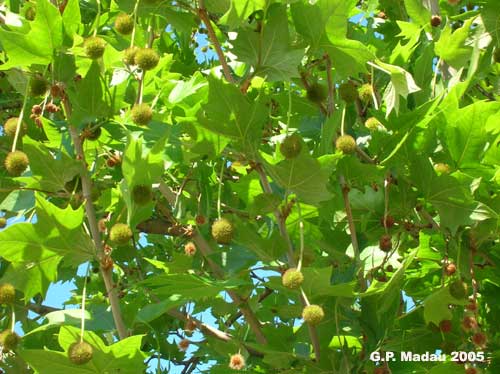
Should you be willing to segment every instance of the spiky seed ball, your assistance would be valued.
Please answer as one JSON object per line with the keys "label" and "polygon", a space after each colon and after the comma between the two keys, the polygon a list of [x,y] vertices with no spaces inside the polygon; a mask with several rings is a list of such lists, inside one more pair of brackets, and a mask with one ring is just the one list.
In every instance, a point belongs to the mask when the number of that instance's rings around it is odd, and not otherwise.
{"label": "spiky seed ball", "polygon": [[149,70],[154,69],[158,65],[160,57],[154,49],[150,48],[141,48],[136,52],[134,60],[136,65],[137,65],[143,70]]}
{"label": "spiky seed ball", "polygon": [[106,43],[102,38],[95,36],[86,39],[84,43],[84,49],[87,56],[88,57],[93,60],[98,59],[103,56],[105,50],[106,44]]}
{"label": "spiky seed ball", "polygon": [[32,6],[26,10],[25,17],[27,20],[32,21],[35,19],[36,15],[36,11],[35,7]]}
{"label": "spiky seed ball", "polygon": [[153,196],[151,186],[147,185],[137,185],[133,188],[132,192],[132,196],[135,203],[139,205],[145,205],[149,203],[152,199]]}
{"label": "spiky seed ball", "polygon": [[485,347],[487,342],[487,338],[485,334],[481,332],[476,332],[472,337],[472,341],[476,346],[481,347]]}
{"label": "spiky seed ball", "polygon": [[467,284],[463,282],[464,281],[458,279],[453,282],[449,285],[449,291],[451,295],[452,296],[456,299],[461,300],[466,298],[468,294],[468,288]]}
{"label": "spiky seed ball", "polygon": [[500,47],[497,47],[494,52],[493,57],[494,55],[494,60],[496,63],[500,63]]}
{"label": "spiky seed ball", "polygon": [[475,329],[478,328],[478,324],[476,318],[472,316],[465,316],[463,319],[461,324],[463,329],[466,331],[470,331]]}
{"label": "spiky seed ball", "polygon": [[465,370],[465,374],[478,374],[478,370],[477,369],[473,367],[470,367]]}
{"label": "spiky seed ball", "polygon": [[451,170],[449,165],[445,163],[438,163],[434,165],[434,167],[435,171],[439,174],[449,174]]}
{"label": "spiky seed ball", "polygon": [[309,305],[305,307],[304,308],[302,312],[302,317],[306,323],[308,323],[314,326],[318,324],[323,320],[324,316],[324,312],[321,306],[312,304],[314,305]]}
{"label": "spiky seed ball", "polygon": [[381,250],[385,252],[389,252],[392,248],[392,240],[391,235],[385,234],[381,236],[379,240],[379,246]]}
{"label": "spiky seed ball", "polygon": [[318,83],[312,83],[307,90],[307,99],[314,103],[318,103],[317,104],[321,103],[326,100],[327,95],[325,87]]}
{"label": "spiky seed ball", "polygon": [[30,83],[30,92],[32,96],[40,96],[45,94],[49,88],[49,84],[45,78],[41,75],[40,74],[36,74],[31,78]]}
{"label": "spiky seed ball", "polygon": [[27,169],[29,162],[28,156],[24,152],[20,151],[9,152],[6,158],[4,163],[7,171],[11,176],[19,176]]}
{"label": "spiky seed ball", "polygon": [[449,320],[442,320],[439,325],[440,330],[444,333],[447,333],[451,332],[452,328],[452,322]]}
{"label": "spiky seed ball", "polygon": [[336,149],[340,151],[345,154],[351,154],[355,152],[356,148],[356,142],[354,138],[352,136],[348,135],[343,135],[339,137],[338,137],[335,143]]}
{"label": "spiky seed ball", "polygon": [[373,374],[388,374],[388,372],[386,368],[384,367],[377,367],[376,369],[375,367]]}
{"label": "spiky seed ball", "polygon": [[4,283],[0,285],[0,305],[3,304],[12,304],[15,300],[15,289],[13,285],[9,283]]}
{"label": "spiky seed ball", "polygon": [[0,217],[0,229],[5,228],[7,224],[7,219],[4,217]]}
{"label": "spiky seed ball", "polygon": [[282,276],[282,282],[283,286],[284,286],[291,289],[295,289],[299,288],[302,283],[304,279],[303,275],[300,271],[295,268],[289,268]]}
{"label": "spiky seed ball", "polygon": [[[18,117],[11,117],[5,121],[3,128],[4,134],[8,136],[13,138],[15,135],[17,127],[17,123],[19,119]],[[25,122],[22,122],[20,127],[19,136],[23,136],[27,131],[27,126]]]}
{"label": "spiky seed ball", "polygon": [[115,29],[121,34],[126,35],[130,34],[133,30],[134,26],[134,22],[133,17],[125,13],[120,13],[117,17],[115,21]]}
{"label": "spiky seed ball", "polygon": [[373,117],[369,117],[365,122],[365,126],[368,130],[373,131],[374,131],[382,127],[382,124],[377,118]]}
{"label": "spiky seed ball", "polygon": [[180,351],[186,351],[188,348],[190,344],[190,341],[187,339],[183,339],[178,343],[178,347]]}
{"label": "spiky seed ball", "polygon": [[448,276],[452,276],[456,271],[456,265],[454,263],[450,263],[446,265],[445,270],[445,274]]}
{"label": "spiky seed ball", "polygon": [[220,218],[215,221],[212,225],[211,230],[212,235],[215,241],[220,244],[229,244],[233,238],[234,232],[234,227],[231,221],[225,218]]}
{"label": "spiky seed ball", "polygon": [[100,136],[102,132],[101,128],[97,126],[94,126],[90,125],[88,126],[82,130],[82,138],[91,141],[96,141]]}
{"label": "spiky seed ball", "polygon": [[186,243],[184,247],[184,251],[186,255],[191,257],[195,255],[197,248],[196,250],[196,246],[193,242],[189,241],[191,242]]}
{"label": "spiky seed ball", "polygon": [[245,359],[242,355],[238,353],[239,354],[235,354],[230,357],[229,367],[234,370],[241,370],[245,368],[246,362],[245,364]]}
{"label": "spiky seed ball", "polygon": [[384,227],[390,228],[394,226],[395,222],[394,217],[388,214],[385,218],[385,226],[384,223],[384,217],[383,215],[380,219],[380,223],[382,227],[386,226]]}
{"label": "spiky seed ball", "polygon": [[347,103],[353,103],[358,97],[358,91],[353,83],[349,81],[349,82],[344,83],[339,86],[339,94],[342,100],[343,100]]}
{"label": "spiky seed ball", "polygon": [[283,156],[287,159],[291,159],[296,157],[300,154],[302,147],[302,143],[301,138],[298,134],[293,134],[286,137],[280,145],[280,151]]}
{"label": "spiky seed ball", "polygon": [[197,325],[195,321],[191,319],[188,319],[185,323],[184,327],[184,331],[190,333],[191,333],[196,329]]}
{"label": "spiky seed ball", "polygon": [[124,245],[128,243],[132,237],[133,235],[131,228],[126,224],[121,223],[117,223],[111,228],[109,237],[111,241],[119,245]]}
{"label": "spiky seed ball", "polygon": [[131,111],[131,116],[133,123],[140,126],[144,126],[148,125],[151,120],[152,120],[153,112],[151,108],[148,104],[144,103],[142,103],[134,106]]}
{"label": "spiky seed ball", "polygon": [[366,104],[370,102],[372,99],[373,89],[371,85],[372,84],[363,84],[362,86],[358,88],[358,95],[361,101]]}
{"label": "spiky seed ball", "polygon": [[68,352],[68,357],[71,362],[78,365],[82,365],[88,363],[92,359],[93,355],[93,347],[88,343],[84,341],[73,342],[69,347]]}
{"label": "spiky seed ball", "polygon": [[204,225],[206,222],[206,217],[204,215],[200,215],[200,214],[196,216],[195,219],[196,224],[202,226],[200,225]]}
{"label": "spiky seed ball", "polygon": [[134,65],[135,63],[135,56],[139,48],[135,46],[133,46],[128,48],[123,51],[123,62],[128,65]]}
{"label": "spiky seed ball", "polygon": [[451,5],[456,5],[462,0],[448,0],[448,3]]}
{"label": "spiky seed ball", "polygon": [[16,333],[9,330],[5,330],[0,333],[0,344],[3,348],[3,352],[5,352],[12,351],[16,349],[21,339]]}
{"label": "spiky seed ball", "polygon": [[431,24],[433,27],[437,27],[441,25],[442,20],[441,16],[437,15],[433,15],[431,18]]}

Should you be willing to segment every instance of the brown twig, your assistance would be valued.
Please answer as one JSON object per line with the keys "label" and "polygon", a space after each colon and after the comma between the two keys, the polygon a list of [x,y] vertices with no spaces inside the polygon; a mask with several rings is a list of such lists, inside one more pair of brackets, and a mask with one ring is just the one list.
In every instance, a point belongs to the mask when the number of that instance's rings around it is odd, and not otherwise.
{"label": "brown twig", "polygon": [[[242,311],[238,311],[236,314],[231,317],[225,322],[225,326],[228,327],[232,326],[242,315]],[[260,295],[258,299],[258,303],[260,303],[263,301],[273,293],[272,289],[266,287],[264,292]]]}
{"label": "brown twig", "polygon": [[[80,174],[83,196],[85,200],[85,209],[92,238],[95,246],[98,259],[104,258],[104,250],[96,217],[95,211],[91,197],[91,193],[92,187],[83,148],[82,141],[75,126],[68,123],[70,134],[73,141],[77,158],[82,164]],[[101,266],[100,270],[105,284],[106,290],[110,303],[113,317],[120,340],[126,338],[128,335],[120,309],[119,299],[116,289],[113,284],[112,275],[112,268],[104,268]],[[68,122],[71,115],[71,107],[67,97],[64,93],[63,95],[62,102]]]}
{"label": "brown twig", "polygon": [[[250,308],[245,305],[245,301],[235,292],[231,290],[226,291],[233,301],[235,305],[239,308],[256,337],[256,340],[261,344],[267,344],[267,339],[262,331],[260,322]],[[221,267],[210,258],[210,256],[213,252],[212,248],[198,230],[195,229],[191,238],[204,258],[214,274],[218,278],[223,278],[224,273]],[[171,205],[175,204],[176,195],[165,182],[160,182],[159,189],[162,194]]]}
{"label": "brown twig", "polygon": [[220,63],[221,63],[223,73],[227,81],[231,83],[236,83],[232,75],[228,64],[225,58],[223,51],[212,26],[206,9],[204,4],[204,0],[199,0],[198,14],[200,18],[206,26],[208,32],[208,36],[210,40],[214,46],[216,52]]}

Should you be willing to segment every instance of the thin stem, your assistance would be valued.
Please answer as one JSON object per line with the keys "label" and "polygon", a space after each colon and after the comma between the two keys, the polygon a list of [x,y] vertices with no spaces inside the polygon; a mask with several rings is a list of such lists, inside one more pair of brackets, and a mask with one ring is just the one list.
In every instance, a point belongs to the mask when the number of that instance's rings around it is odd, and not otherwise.
{"label": "thin stem", "polygon": [[359,247],[357,239],[356,230],[353,217],[348,194],[349,192],[349,188],[343,175],[340,175],[339,179],[341,187],[348,223],[355,260],[358,268],[358,275],[360,286],[363,291],[366,289],[366,284],[364,279],[361,260],[360,255]]}
{"label": "thin stem", "polygon": [[93,33],[94,38],[97,34],[97,33],[99,26],[101,14],[101,5],[100,0],[96,0],[97,6],[97,10],[96,23],[95,28],[93,32]]}
{"label": "thin stem", "polygon": [[334,111],[334,97],[335,87],[333,83],[332,72],[331,74],[332,69],[332,65],[330,57],[328,54],[325,54],[324,57],[326,65],[326,69],[328,86],[328,116],[332,115]]}
{"label": "thin stem", "polygon": [[389,180],[389,176],[387,176],[384,181],[384,208],[383,223],[384,229],[386,234],[388,234],[387,221],[388,212],[389,208],[389,187],[390,185]]}
{"label": "thin stem", "polygon": [[299,225],[300,245],[299,259],[298,261],[297,270],[300,271],[302,266],[304,250],[304,227],[301,210],[300,203],[298,199],[297,198],[296,204],[298,213],[299,221]]}
{"label": "thin stem", "polygon": [[291,83],[289,82],[287,82],[288,90],[288,104],[287,117],[287,121],[286,126],[285,133],[288,137],[289,132],[289,128],[291,119],[292,111],[292,102],[291,87]]}
{"label": "thin stem", "polygon": [[21,109],[16,126],[16,129],[13,141],[12,147],[12,151],[13,153],[16,149],[17,143],[21,129],[23,119],[24,115],[24,112],[29,94],[29,89],[30,85],[31,77],[29,77],[27,82],[26,89]]}
{"label": "thin stem", "polygon": [[219,177],[218,194],[217,205],[217,209],[218,217],[220,220],[221,216],[221,199],[222,191],[223,179],[223,175],[225,168],[225,160],[223,157],[222,162],[222,164]]}
{"label": "thin stem", "polygon": [[374,105],[374,109],[377,110],[379,110],[379,106],[377,96],[375,89],[374,82],[374,68],[375,67],[371,66],[371,75],[370,84],[372,88],[372,97]]}
{"label": "thin stem", "polygon": [[228,64],[225,58],[223,51],[213,28],[206,9],[204,4],[204,0],[199,0],[198,14],[200,18],[206,26],[208,32],[208,36],[210,40],[214,46],[216,52],[220,63],[221,63],[222,69],[224,76],[229,83],[236,83],[232,75]]}
{"label": "thin stem", "polygon": [[130,47],[134,47],[136,28],[137,22],[137,18],[138,8],[140,0],[137,0],[135,4],[133,12],[133,16],[134,26],[132,31],[131,38]]}
{"label": "thin stem", "polygon": [[86,299],[87,283],[90,272],[90,261],[87,266],[87,268],[84,283],[82,294],[81,316],[81,323],[80,338],[80,342],[83,342],[83,340],[85,329],[85,317]]}
{"label": "thin stem", "polygon": [[14,332],[15,330],[16,318],[14,305],[11,305],[11,332]]}
{"label": "thin stem", "polygon": [[346,111],[346,107],[345,105],[342,112],[341,123],[341,134],[342,136],[345,135],[345,119]]}

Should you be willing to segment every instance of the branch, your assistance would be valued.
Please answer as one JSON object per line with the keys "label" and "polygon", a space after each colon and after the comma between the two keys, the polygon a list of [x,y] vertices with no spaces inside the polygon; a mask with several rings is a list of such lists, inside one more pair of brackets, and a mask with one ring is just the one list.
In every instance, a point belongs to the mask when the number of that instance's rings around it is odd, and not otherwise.
{"label": "branch", "polygon": [[[225,323],[225,326],[228,327],[232,326],[242,315],[242,311],[240,311],[228,319]],[[273,293],[273,290],[267,287],[266,287],[264,292],[260,295],[258,299],[258,303],[260,303],[263,301]]]}
{"label": "branch", "polygon": [[199,0],[199,5],[198,14],[200,18],[203,22],[207,28],[209,38],[213,45],[215,49],[222,67],[223,73],[226,79],[230,83],[235,83],[234,79],[232,75],[229,67],[225,58],[223,51],[212,26],[206,9],[204,4],[204,0]]}
{"label": "branch", "polygon": [[[239,308],[256,337],[256,339],[260,344],[267,345],[267,340],[262,331],[260,322],[250,308],[244,305],[244,300],[232,290],[228,290],[227,292],[237,307]],[[211,269],[216,277],[222,279],[224,274],[222,268],[209,257],[213,252],[212,248],[196,228],[193,233],[192,238],[191,238],[207,262],[208,265]],[[162,194],[171,205],[175,204],[176,195],[165,182],[160,182],[159,189]]]}
{"label": "branch", "polygon": [[[91,197],[91,180],[88,171],[83,148],[82,141],[75,126],[68,123],[70,133],[76,152],[77,158],[82,164],[80,174],[83,196],[85,200],[85,208],[91,234],[97,253],[96,253],[99,260],[104,257],[104,251],[99,230],[95,211]],[[113,284],[112,275],[112,267],[103,268],[101,265],[100,269],[105,285],[107,294],[111,305],[111,310],[116,328],[120,339],[125,339],[128,335],[121,313],[118,295]],[[71,107],[65,92],[62,97],[62,101],[67,119],[71,117]]]}

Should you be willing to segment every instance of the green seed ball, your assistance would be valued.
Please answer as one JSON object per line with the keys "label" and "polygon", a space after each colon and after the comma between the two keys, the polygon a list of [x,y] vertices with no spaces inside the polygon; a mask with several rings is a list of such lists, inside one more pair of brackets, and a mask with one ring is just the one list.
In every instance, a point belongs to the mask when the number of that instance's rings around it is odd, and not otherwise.
{"label": "green seed ball", "polygon": [[434,165],[434,167],[435,171],[440,174],[449,174],[451,170],[449,165],[445,163],[438,163]]}
{"label": "green seed ball", "polygon": [[133,46],[124,50],[123,55],[123,62],[128,65],[134,65],[135,63],[135,56],[139,48],[135,46]]}
{"label": "green seed ball", "polygon": [[130,34],[133,30],[134,26],[134,22],[133,17],[125,13],[120,13],[117,17],[115,21],[115,29],[121,34],[126,35]]}
{"label": "green seed ball", "polygon": [[17,334],[9,330],[5,330],[0,333],[0,344],[3,348],[3,352],[5,352],[12,351],[16,349],[21,339]]}
{"label": "green seed ball", "polygon": [[307,99],[314,103],[320,103],[324,101],[326,99],[327,95],[325,87],[318,83],[313,83],[307,90]]}
{"label": "green seed ball", "polygon": [[68,350],[68,357],[71,362],[78,365],[82,365],[85,364],[91,360],[93,356],[93,347],[88,343],[84,341],[82,342],[78,341],[71,344]]}
{"label": "green seed ball", "polygon": [[302,143],[301,138],[298,134],[293,134],[286,137],[280,145],[280,151],[283,156],[287,159],[291,159],[296,157],[300,154],[302,147]]}
{"label": "green seed ball", "polygon": [[363,103],[367,104],[368,103],[372,100],[373,89],[371,85],[369,84],[363,84],[360,88],[359,86],[358,93],[359,97]]}
{"label": "green seed ball", "polygon": [[15,289],[13,285],[9,283],[4,283],[0,285],[0,305],[3,304],[9,305],[14,303],[15,299]]}
{"label": "green seed ball", "polygon": [[234,227],[232,223],[228,219],[224,218],[220,218],[215,221],[212,226],[211,231],[213,237],[216,242],[220,244],[229,244],[233,238],[234,232]]}
{"label": "green seed ball", "polygon": [[456,299],[461,300],[466,298],[468,294],[468,287],[466,283],[461,280],[456,280],[450,284],[449,287],[449,291],[452,297]]}
{"label": "green seed ball", "polygon": [[317,325],[323,320],[324,316],[324,312],[321,306],[317,305],[309,305],[304,308],[302,313],[302,317],[306,323],[308,323],[313,326]]}
{"label": "green seed ball", "polygon": [[98,37],[90,37],[85,40],[84,45],[84,49],[87,56],[88,57],[93,60],[98,59],[102,57],[104,53],[106,45],[106,43],[102,38]]}
{"label": "green seed ball", "polygon": [[109,237],[111,241],[119,245],[124,245],[128,243],[131,239],[133,235],[131,228],[126,224],[121,223],[117,223],[111,228],[110,232]]}
{"label": "green seed ball", "polygon": [[141,69],[146,71],[153,69],[158,65],[160,57],[156,51],[151,48],[141,48],[136,52],[134,60],[136,65],[138,65]]}
{"label": "green seed ball", "polygon": [[0,229],[2,229],[6,227],[7,225],[7,219],[4,217],[0,217]]}
{"label": "green seed ball", "polygon": [[[7,119],[3,126],[4,134],[8,136],[13,138],[15,135],[17,127],[18,119],[18,117],[12,117],[8,119]],[[27,131],[27,126],[25,122],[22,122],[21,127],[19,132],[19,136],[24,136]]]}
{"label": "green seed ball", "polygon": [[135,124],[140,126],[144,126],[148,125],[150,121],[151,121],[153,116],[153,112],[151,108],[148,104],[144,103],[143,103],[135,105],[132,109],[131,114],[132,120]]}
{"label": "green seed ball", "polygon": [[355,85],[351,82],[347,82],[342,84],[339,86],[339,94],[342,100],[343,100],[347,103],[353,103],[358,97],[358,92]]}
{"label": "green seed ball", "polygon": [[27,168],[29,164],[29,160],[27,155],[21,151],[9,152],[6,158],[4,163],[7,171],[11,176],[20,176]]}
{"label": "green seed ball", "polygon": [[382,125],[380,121],[377,118],[373,117],[369,117],[365,122],[365,126],[368,130],[373,131],[374,131],[382,127]]}
{"label": "green seed ball", "polygon": [[348,135],[343,135],[339,137],[338,137],[335,143],[336,148],[340,151],[345,154],[351,154],[355,152],[356,148],[356,142],[354,138],[352,136]]}
{"label": "green seed ball", "polygon": [[133,188],[132,192],[132,196],[135,203],[139,205],[145,205],[149,203],[152,199],[152,191],[151,186],[147,185],[137,185]]}
{"label": "green seed ball", "polygon": [[304,279],[303,275],[300,271],[295,268],[290,268],[283,274],[282,279],[282,285],[288,288],[295,289],[299,288],[302,283]]}
{"label": "green seed ball", "polygon": [[31,78],[30,83],[30,92],[32,96],[40,96],[45,94],[49,88],[49,84],[48,81],[41,75],[37,74]]}

